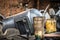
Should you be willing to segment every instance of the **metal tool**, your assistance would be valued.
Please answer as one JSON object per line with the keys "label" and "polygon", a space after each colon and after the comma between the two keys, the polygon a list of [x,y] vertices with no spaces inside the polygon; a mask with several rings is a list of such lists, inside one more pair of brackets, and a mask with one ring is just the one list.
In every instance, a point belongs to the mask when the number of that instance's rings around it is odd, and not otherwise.
{"label": "metal tool", "polygon": [[4,33],[8,28],[14,28],[18,29],[21,35],[23,34],[27,34],[27,40],[29,40],[29,35],[30,35],[34,34],[33,21],[33,17],[38,17],[39,16],[40,17],[41,16],[39,10],[35,9],[30,9],[26,10],[22,12],[15,15],[13,15],[9,17],[8,17],[2,21],[3,26],[2,24],[3,28],[4,29],[2,29]]}

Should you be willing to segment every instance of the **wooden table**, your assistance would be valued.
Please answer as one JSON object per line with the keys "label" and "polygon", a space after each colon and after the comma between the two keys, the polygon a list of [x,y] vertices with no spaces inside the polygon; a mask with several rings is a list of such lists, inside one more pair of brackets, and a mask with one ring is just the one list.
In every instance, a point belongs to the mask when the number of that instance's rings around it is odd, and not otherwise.
{"label": "wooden table", "polygon": [[44,33],[44,37],[60,37],[60,32],[55,32],[57,33],[45,34]]}
{"label": "wooden table", "polygon": [[[60,37],[60,32],[55,32],[57,33],[45,34],[44,33],[44,37]],[[34,34],[33,36],[30,35],[29,37],[31,37],[35,38]],[[26,35],[21,35],[24,36],[26,37]]]}

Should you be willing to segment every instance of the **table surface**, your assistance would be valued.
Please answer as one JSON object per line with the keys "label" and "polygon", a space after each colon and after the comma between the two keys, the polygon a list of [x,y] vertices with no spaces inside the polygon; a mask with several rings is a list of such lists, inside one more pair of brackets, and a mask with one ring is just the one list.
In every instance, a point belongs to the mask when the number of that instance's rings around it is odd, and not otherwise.
{"label": "table surface", "polygon": [[[44,34],[44,37],[60,37],[60,32],[54,32],[56,33]],[[30,35],[29,37],[31,37],[35,38],[34,34],[33,36]],[[26,38],[26,35],[22,35],[25,36]]]}
{"label": "table surface", "polygon": [[56,33],[44,34],[44,37],[60,37],[60,32],[54,32]]}

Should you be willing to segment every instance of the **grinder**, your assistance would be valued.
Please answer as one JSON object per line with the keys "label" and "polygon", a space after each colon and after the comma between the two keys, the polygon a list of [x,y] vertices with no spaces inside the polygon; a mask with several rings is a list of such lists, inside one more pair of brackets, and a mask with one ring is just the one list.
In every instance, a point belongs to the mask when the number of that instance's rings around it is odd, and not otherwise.
{"label": "grinder", "polygon": [[25,33],[29,32],[29,34],[34,34],[33,21],[33,17],[42,16],[39,11],[40,10],[34,9],[29,9],[27,10],[22,12],[15,15],[11,16],[10,17],[5,19],[2,21],[3,27],[2,31],[3,30],[4,33],[6,30],[6,29],[11,28],[15,28],[19,30],[20,32],[20,34],[27,34]]}

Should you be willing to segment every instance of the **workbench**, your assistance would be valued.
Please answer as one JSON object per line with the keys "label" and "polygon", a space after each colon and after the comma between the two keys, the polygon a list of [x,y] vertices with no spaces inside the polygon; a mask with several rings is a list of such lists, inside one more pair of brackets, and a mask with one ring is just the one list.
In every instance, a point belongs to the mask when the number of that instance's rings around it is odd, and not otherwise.
{"label": "workbench", "polygon": [[44,34],[44,37],[60,37],[60,32],[54,32],[56,33]]}

